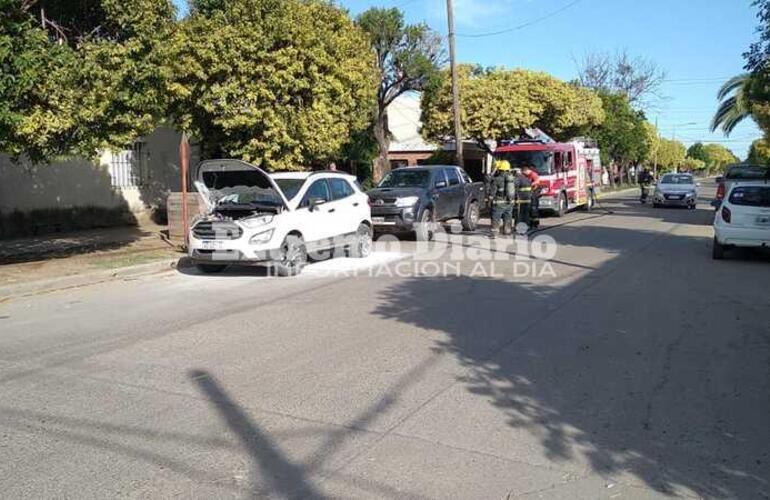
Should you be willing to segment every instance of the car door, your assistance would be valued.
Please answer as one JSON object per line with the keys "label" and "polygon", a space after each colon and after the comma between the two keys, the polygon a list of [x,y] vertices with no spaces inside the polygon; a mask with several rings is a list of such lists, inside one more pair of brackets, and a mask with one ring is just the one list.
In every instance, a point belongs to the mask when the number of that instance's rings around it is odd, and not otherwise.
{"label": "car door", "polygon": [[340,178],[330,178],[329,182],[331,190],[332,200],[331,207],[336,211],[332,212],[336,215],[335,223],[338,229],[336,235],[350,234],[355,232],[361,220],[358,216],[359,208],[361,202],[355,195],[355,191],[346,178],[338,177]]}
{"label": "car door", "polygon": [[[337,228],[335,227],[336,219],[335,215],[336,210],[332,205],[332,200],[330,188],[326,179],[317,179],[312,182],[305,192],[298,208],[302,213],[300,230],[304,236],[306,242],[310,247],[325,246],[328,240],[333,237]],[[313,208],[310,204],[313,199],[323,202]]]}
{"label": "car door", "polygon": [[462,210],[462,206],[464,199],[464,190],[462,181],[458,169],[454,167],[450,167],[445,170],[449,186],[448,185],[449,202],[447,214],[447,217],[454,218],[458,217]]}
{"label": "car door", "polygon": [[448,181],[445,172],[445,170],[440,168],[435,170],[432,182],[432,194],[434,209],[434,216],[436,220],[442,220],[446,219],[451,207],[451,199]]}

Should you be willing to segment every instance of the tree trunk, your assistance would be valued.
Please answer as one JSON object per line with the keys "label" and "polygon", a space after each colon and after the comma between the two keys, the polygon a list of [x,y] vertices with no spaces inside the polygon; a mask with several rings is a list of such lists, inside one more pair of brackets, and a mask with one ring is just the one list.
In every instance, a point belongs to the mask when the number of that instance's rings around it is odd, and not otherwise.
{"label": "tree trunk", "polygon": [[611,162],[609,166],[608,172],[609,174],[609,180],[610,188],[613,189],[615,188],[615,176],[616,166],[615,162]]}
{"label": "tree trunk", "polygon": [[382,178],[390,169],[390,164],[388,159],[388,155],[391,141],[391,138],[388,121],[388,113],[386,108],[379,111],[376,118],[374,126],[374,133],[378,146],[378,157],[374,160],[373,179],[375,183],[379,182]]}

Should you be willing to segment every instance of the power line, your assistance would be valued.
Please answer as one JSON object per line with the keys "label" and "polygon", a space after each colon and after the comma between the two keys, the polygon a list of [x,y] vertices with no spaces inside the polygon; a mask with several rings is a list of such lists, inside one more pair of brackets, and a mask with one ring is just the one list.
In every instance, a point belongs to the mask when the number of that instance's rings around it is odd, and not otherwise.
{"label": "power line", "polygon": [[574,0],[558,9],[538,18],[536,18],[522,24],[509,28],[493,32],[470,34],[457,34],[456,37],[471,38],[481,38],[495,36],[519,30],[533,25],[551,18],[572,7],[581,2],[583,0]]}

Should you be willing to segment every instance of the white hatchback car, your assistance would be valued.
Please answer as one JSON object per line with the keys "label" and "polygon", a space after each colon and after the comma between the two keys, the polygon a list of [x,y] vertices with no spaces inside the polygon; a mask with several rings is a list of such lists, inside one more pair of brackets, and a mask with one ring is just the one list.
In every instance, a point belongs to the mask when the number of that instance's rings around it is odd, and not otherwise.
{"label": "white hatchback car", "polygon": [[753,247],[757,248],[770,247],[770,184],[766,181],[750,181],[732,185],[715,216],[714,224],[713,259],[724,259],[725,251],[732,247]]}
{"label": "white hatchback car", "polygon": [[372,226],[368,196],[361,191],[354,177],[344,173],[328,172],[269,174],[255,166],[239,160],[226,159],[205,161],[199,165],[195,184],[208,208],[208,213],[192,225],[189,236],[189,255],[200,271],[208,273],[220,272],[231,264],[271,263],[279,275],[289,276],[298,274],[307,262],[309,252],[343,248],[351,257],[368,257],[372,248]]}

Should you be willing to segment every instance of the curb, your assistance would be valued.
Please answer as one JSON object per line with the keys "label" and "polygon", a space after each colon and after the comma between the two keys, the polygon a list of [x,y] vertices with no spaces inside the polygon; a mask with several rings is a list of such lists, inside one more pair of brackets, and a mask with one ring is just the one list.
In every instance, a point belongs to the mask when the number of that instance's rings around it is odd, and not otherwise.
{"label": "curb", "polygon": [[638,192],[640,188],[632,187],[633,188],[628,188],[616,191],[600,192],[597,199],[607,199],[612,197],[616,195],[624,194],[632,192]]}
{"label": "curb", "polygon": [[55,292],[73,288],[77,288],[117,280],[140,277],[175,270],[179,262],[179,258],[162,260],[155,262],[120,268],[96,271],[70,276],[35,281],[4,286],[0,286],[0,304],[14,299]]}

